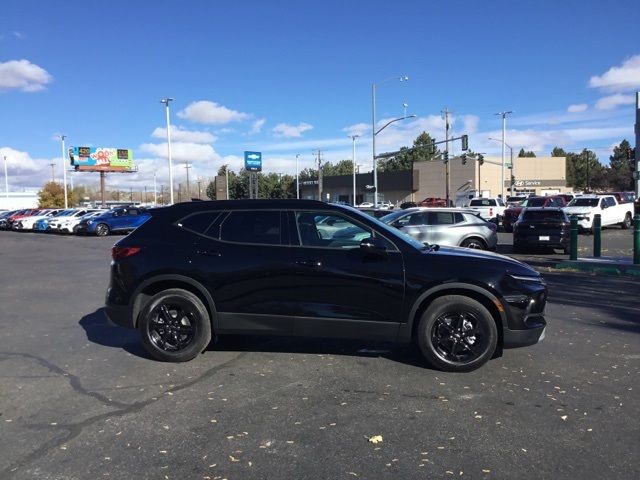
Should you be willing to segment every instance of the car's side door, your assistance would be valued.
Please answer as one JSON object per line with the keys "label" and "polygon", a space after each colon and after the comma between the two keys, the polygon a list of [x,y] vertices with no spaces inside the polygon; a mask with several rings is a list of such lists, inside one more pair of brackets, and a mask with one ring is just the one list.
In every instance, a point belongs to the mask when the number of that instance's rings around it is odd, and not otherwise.
{"label": "car's side door", "polygon": [[[293,329],[294,335],[317,335],[333,337],[378,338],[394,338],[402,318],[404,294],[404,267],[402,254],[393,243],[372,228],[341,212],[292,211],[289,215],[291,244],[291,258],[296,281],[291,293],[297,305]],[[345,228],[334,232],[331,238],[321,237],[317,229],[318,220],[328,215],[345,224]]]}
{"label": "car's side door", "polygon": [[428,222],[430,231],[430,239],[429,243],[433,244],[455,246],[459,245],[460,236],[464,233],[459,229],[455,228],[455,224],[463,222],[463,218],[460,213],[446,212],[429,212]]}
{"label": "car's side door", "polygon": [[396,220],[393,225],[405,233],[413,237],[423,243],[432,243],[432,232],[428,222],[429,214],[427,211],[420,211],[416,212],[410,213]]}
{"label": "car's side door", "polygon": [[[194,240],[192,256],[192,275],[202,283],[214,299],[218,322],[218,333],[264,333],[290,335],[295,307],[295,293],[298,286],[291,267],[291,250],[281,210],[258,210],[198,212],[200,225],[207,223],[200,234]],[[188,217],[185,222],[194,222],[194,217]]]}

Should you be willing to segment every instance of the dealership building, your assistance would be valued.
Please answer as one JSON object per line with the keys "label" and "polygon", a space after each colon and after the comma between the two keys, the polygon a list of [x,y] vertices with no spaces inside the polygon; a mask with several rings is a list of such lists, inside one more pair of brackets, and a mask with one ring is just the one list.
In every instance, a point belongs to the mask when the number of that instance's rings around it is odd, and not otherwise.
{"label": "dealership building", "polygon": [[[425,162],[415,162],[412,170],[385,172],[378,172],[378,201],[396,204],[408,201],[420,201],[428,197],[445,198],[447,189],[446,174],[446,166],[441,160]],[[513,193],[521,195],[547,195],[572,192],[573,188],[566,185],[566,157],[519,157],[513,159],[513,165],[505,164],[504,173],[504,189],[507,196],[511,193],[513,176]],[[486,156],[482,165],[475,159],[467,158],[465,164],[460,157],[451,158],[449,162],[449,198],[454,202],[474,196],[496,197],[502,194],[501,157]],[[301,197],[307,199],[321,199],[327,201],[353,203],[353,175],[323,177],[319,187],[317,179],[300,183]],[[373,174],[369,172],[356,175],[356,196],[355,203],[359,204],[366,201],[373,202]]]}

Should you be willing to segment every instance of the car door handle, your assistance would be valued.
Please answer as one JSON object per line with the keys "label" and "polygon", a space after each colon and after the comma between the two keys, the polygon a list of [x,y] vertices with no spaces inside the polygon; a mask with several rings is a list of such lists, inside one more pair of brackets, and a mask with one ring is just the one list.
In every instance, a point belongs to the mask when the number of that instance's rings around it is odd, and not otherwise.
{"label": "car door handle", "polygon": [[321,262],[316,260],[309,260],[307,261],[296,261],[296,264],[302,266],[316,268],[323,266]]}
{"label": "car door handle", "polygon": [[204,249],[202,250],[198,250],[195,252],[199,255],[217,257],[221,257],[222,255],[220,252],[212,250]]}

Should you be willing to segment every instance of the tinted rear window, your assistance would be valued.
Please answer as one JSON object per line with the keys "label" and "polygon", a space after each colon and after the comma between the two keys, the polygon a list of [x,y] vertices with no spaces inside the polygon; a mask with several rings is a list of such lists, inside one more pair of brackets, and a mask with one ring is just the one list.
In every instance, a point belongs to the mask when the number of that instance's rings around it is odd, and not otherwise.
{"label": "tinted rear window", "polygon": [[196,213],[184,218],[177,222],[177,225],[187,230],[200,234],[204,234],[210,226],[220,214],[220,212],[202,212],[200,213]]}
{"label": "tinted rear window", "polygon": [[544,206],[547,201],[547,199],[543,198],[531,198],[527,200],[527,207],[540,207]]}
{"label": "tinted rear window", "polygon": [[564,212],[555,210],[535,211],[525,210],[523,213],[523,220],[526,221],[538,222],[551,221],[565,221],[566,218]]}
{"label": "tinted rear window", "polygon": [[471,206],[496,206],[496,201],[491,199],[473,199],[475,200],[471,200],[470,205]]}

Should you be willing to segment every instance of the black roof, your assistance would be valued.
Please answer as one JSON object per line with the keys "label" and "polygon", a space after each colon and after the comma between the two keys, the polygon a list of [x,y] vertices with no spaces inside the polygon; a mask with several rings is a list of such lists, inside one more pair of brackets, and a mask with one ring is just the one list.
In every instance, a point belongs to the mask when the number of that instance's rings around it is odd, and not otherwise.
{"label": "black roof", "polygon": [[174,211],[178,210],[186,212],[206,210],[215,210],[222,209],[226,210],[241,209],[303,209],[342,210],[346,208],[350,209],[351,207],[314,200],[292,199],[243,199],[239,200],[229,200],[209,201],[187,202],[177,203],[168,207],[162,207],[157,210],[165,208]]}

